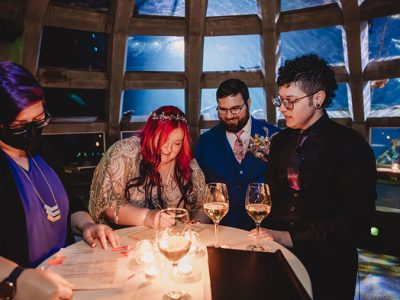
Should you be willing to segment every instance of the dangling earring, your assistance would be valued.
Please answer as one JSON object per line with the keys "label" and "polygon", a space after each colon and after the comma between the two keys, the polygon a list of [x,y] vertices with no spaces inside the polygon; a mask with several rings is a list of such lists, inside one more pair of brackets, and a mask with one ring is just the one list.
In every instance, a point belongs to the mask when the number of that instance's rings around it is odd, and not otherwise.
{"label": "dangling earring", "polygon": [[319,109],[321,106],[319,103],[316,103],[315,106],[315,108]]}

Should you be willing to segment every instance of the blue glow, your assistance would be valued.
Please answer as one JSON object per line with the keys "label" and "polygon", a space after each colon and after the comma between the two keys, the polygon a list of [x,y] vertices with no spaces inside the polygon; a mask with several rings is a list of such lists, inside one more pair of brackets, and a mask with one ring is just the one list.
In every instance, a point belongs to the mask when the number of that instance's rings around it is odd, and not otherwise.
{"label": "blue glow", "polygon": [[257,5],[257,0],[208,0],[207,17],[214,16],[242,15],[257,14],[258,10]]}
{"label": "blue glow", "polygon": [[184,71],[184,37],[166,36],[132,36],[128,38],[127,55],[127,60],[126,67],[127,71]]}
{"label": "blue glow", "polygon": [[285,11],[299,9],[316,6],[327,4],[335,3],[337,1],[333,0],[281,0],[281,11]]}
{"label": "blue glow", "polygon": [[136,0],[135,5],[134,14],[152,15],[169,16],[177,16],[181,17],[185,16],[185,0]]}
{"label": "blue glow", "polygon": [[338,88],[336,91],[336,95],[332,102],[332,103],[328,108],[327,106],[327,111],[349,111],[348,100],[347,88],[347,84],[345,83],[340,83],[338,84]]}
{"label": "blue glow", "polygon": [[246,70],[255,70],[260,69],[261,64],[260,35],[238,35],[236,36],[227,36],[205,37],[204,44],[203,71],[223,71]]}
{"label": "blue glow", "polygon": [[281,33],[281,47],[282,65],[286,59],[291,59],[297,56],[300,56],[312,52],[316,53],[327,60],[328,62],[333,64],[338,63],[344,63],[344,59],[342,39],[342,26],[336,26],[334,27],[325,27],[323,28],[286,32]]}
{"label": "blue glow", "polygon": [[369,26],[369,55],[370,59],[387,58],[385,57],[400,56],[400,13],[399,15],[389,16],[384,17],[371,20]]}
{"label": "blue glow", "polygon": [[175,105],[183,111],[185,111],[184,96],[184,89],[150,89],[148,90],[125,90],[123,100],[123,108],[122,112],[133,110],[133,118],[138,117],[145,117],[149,115],[152,111],[161,106],[166,105]]}
{"label": "blue glow", "polygon": [[391,141],[394,139],[400,140],[400,128],[397,127],[385,128],[374,127],[370,129],[370,142],[376,158],[377,158],[383,154],[386,150],[390,148],[391,144]]}
{"label": "blue glow", "polygon": [[388,109],[392,107],[400,105],[400,78],[393,78],[388,81],[383,88],[371,88],[371,99],[372,97],[371,106],[371,110],[377,110]]}

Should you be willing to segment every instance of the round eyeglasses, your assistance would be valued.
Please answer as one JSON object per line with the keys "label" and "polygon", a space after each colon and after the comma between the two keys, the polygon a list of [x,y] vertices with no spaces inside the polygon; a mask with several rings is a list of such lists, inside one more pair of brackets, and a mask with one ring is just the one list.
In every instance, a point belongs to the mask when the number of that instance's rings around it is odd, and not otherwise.
{"label": "round eyeglasses", "polygon": [[314,93],[306,95],[302,97],[296,98],[293,100],[289,101],[289,100],[284,98],[279,95],[276,96],[272,98],[272,102],[274,105],[275,106],[279,108],[282,104],[283,104],[286,109],[289,110],[293,110],[294,106],[294,104],[303,99],[313,95],[317,93],[318,92],[314,92]]}
{"label": "round eyeglasses", "polygon": [[228,111],[232,114],[234,114],[235,115],[240,113],[242,109],[245,104],[244,102],[241,106],[235,106],[231,108],[227,109],[228,108],[222,108],[218,106],[217,105],[216,109],[220,115],[224,115],[228,113]]}

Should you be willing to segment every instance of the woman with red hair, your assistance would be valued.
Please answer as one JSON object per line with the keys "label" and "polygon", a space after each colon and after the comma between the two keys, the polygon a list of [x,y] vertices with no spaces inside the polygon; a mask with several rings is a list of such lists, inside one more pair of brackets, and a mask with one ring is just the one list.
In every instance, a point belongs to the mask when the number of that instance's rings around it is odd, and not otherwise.
{"label": "woman with red hair", "polygon": [[189,210],[192,219],[208,221],[203,212],[200,194],[205,186],[204,176],[199,166],[193,158],[190,148],[190,140],[186,117],[182,111],[174,106],[162,106],[153,112],[149,117],[139,137],[134,136],[117,142],[108,150],[95,170],[90,192],[89,211],[95,220],[105,223],[109,222],[120,225],[145,225],[156,229],[159,211],[168,207],[183,207]]}

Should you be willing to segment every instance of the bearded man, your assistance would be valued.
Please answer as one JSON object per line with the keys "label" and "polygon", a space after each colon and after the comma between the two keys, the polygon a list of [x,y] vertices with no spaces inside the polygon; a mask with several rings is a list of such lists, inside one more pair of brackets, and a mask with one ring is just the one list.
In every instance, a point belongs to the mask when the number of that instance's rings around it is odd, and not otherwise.
{"label": "bearded man", "polygon": [[201,135],[196,150],[196,158],[205,176],[207,182],[221,182],[227,184],[230,205],[228,213],[219,224],[248,230],[254,228],[254,222],[247,214],[245,208],[245,196],[248,183],[265,182],[264,176],[267,170],[267,156],[260,158],[256,157],[252,151],[247,151],[251,137],[259,136],[270,137],[280,129],[263,121],[250,116],[250,108],[251,102],[247,85],[239,79],[228,79],[220,84],[216,92],[217,104],[217,110],[220,123]]}

